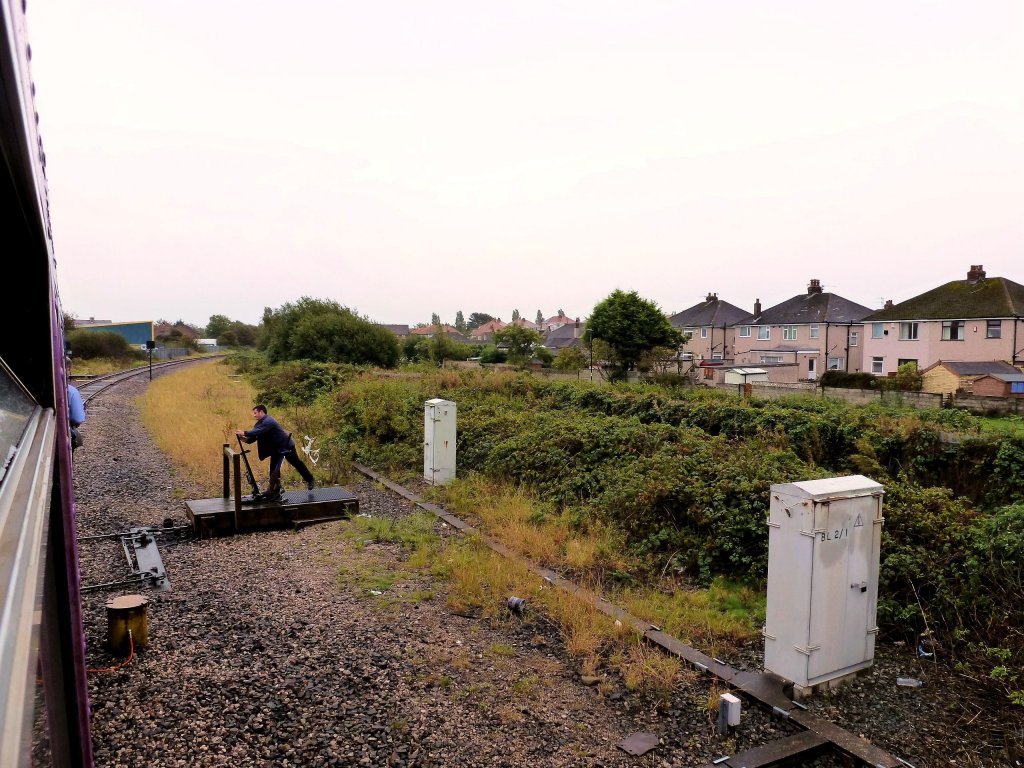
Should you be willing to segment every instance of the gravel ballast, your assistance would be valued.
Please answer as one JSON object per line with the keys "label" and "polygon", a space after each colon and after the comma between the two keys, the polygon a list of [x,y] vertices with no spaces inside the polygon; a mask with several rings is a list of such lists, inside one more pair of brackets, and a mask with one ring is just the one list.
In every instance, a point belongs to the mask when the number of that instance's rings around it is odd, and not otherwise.
{"label": "gravel ballast", "polygon": [[[721,737],[706,706],[712,681],[696,674],[681,685],[667,707],[659,709],[612,678],[607,685],[587,685],[548,622],[529,614],[490,624],[447,611],[444,585],[426,573],[401,571],[404,554],[396,545],[353,542],[342,521],[304,528],[160,545],[172,590],[126,589],[83,594],[88,665],[101,669],[121,662],[104,649],[107,631],[105,602],[122,593],[143,593],[149,600],[149,645],[123,668],[89,677],[95,759],[99,766],[525,766],[696,766],[795,732],[794,726],[745,701],[742,726]],[[808,708],[916,765],[1021,766],[1021,717],[1001,702],[986,711],[967,682],[939,665],[917,659],[907,648],[880,645],[875,666],[849,686],[811,700]],[[115,387],[92,400],[74,468],[79,535],[89,536],[185,519],[184,500],[208,496],[175,472],[141,426],[133,399],[149,384],[144,379]],[[124,578],[128,568],[119,542],[99,540],[80,543],[82,582],[90,585]],[[346,486],[359,496],[362,513],[388,517],[409,514],[412,505],[369,481]],[[368,568],[402,574],[379,597],[357,587],[350,575]],[[644,756],[629,756],[616,745],[640,730],[658,734],[662,743]],[[733,665],[760,669],[759,649],[753,646]],[[922,688],[897,687],[897,676],[924,679]],[[295,488],[299,480],[289,468],[284,477]],[[830,757],[806,765],[834,765]],[[210,462],[221,462],[215,445]]]}

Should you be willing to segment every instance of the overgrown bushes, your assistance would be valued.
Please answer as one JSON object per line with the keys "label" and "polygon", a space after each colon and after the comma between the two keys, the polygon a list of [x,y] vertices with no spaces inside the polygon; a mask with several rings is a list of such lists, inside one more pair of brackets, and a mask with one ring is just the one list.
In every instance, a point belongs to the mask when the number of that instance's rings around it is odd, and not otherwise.
{"label": "overgrown bushes", "polygon": [[950,411],[912,412],[878,406],[858,407],[814,397],[772,401],[744,400],[723,392],[669,393],[660,388],[640,385],[598,387],[585,383],[550,382],[524,375],[460,369],[412,376],[291,365],[259,377],[259,388],[268,402],[315,402],[322,423],[335,426],[328,440],[335,455],[350,456],[382,468],[415,471],[422,460],[423,401],[435,396],[457,401],[459,472],[473,471],[531,488],[583,528],[595,523],[618,526],[628,547],[656,574],[671,566],[704,583],[723,573],[756,584],[766,577],[767,555],[766,515],[771,484],[861,472],[883,483],[887,490],[878,620],[885,631],[912,638],[928,624],[952,648],[1005,646],[1018,667],[1024,652],[1024,612],[1019,611],[1024,555],[1024,439],[980,438],[974,418]]}

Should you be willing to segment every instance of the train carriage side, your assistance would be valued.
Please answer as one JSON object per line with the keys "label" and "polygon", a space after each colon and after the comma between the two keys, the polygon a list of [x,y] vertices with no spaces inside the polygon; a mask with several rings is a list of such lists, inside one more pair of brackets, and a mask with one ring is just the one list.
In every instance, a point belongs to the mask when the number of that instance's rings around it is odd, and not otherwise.
{"label": "train carriage side", "polygon": [[21,0],[0,0],[3,27],[0,45],[0,205],[3,212],[2,247],[5,254],[0,284],[6,297],[22,296],[18,334],[0,334],[0,766],[28,765],[31,761],[32,735],[37,706],[46,710],[48,759],[54,766],[92,766],[83,628],[80,606],[62,328],[50,227],[43,146],[38,134],[24,4]]}

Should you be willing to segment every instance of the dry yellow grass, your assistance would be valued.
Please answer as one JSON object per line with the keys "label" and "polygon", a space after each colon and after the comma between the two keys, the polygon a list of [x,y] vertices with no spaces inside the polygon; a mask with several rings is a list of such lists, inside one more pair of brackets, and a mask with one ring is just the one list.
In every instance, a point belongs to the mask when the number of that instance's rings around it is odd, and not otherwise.
{"label": "dry yellow grass", "polygon": [[252,426],[251,411],[255,394],[250,384],[240,377],[233,376],[230,368],[224,362],[190,366],[155,380],[139,398],[138,403],[143,422],[158,446],[169,456],[175,467],[201,486],[204,491],[214,494],[222,487],[222,447],[225,442],[237,447],[233,430]]}

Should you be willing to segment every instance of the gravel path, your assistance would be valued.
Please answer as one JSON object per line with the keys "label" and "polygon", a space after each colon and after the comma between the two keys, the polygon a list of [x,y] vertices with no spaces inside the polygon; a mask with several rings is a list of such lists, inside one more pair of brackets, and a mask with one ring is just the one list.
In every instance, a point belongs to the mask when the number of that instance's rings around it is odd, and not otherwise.
{"label": "gravel path", "polygon": [[[616,684],[610,694],[582,684],[578,669],[546,622],[510,617],[494,626],[448,612],[443,585],[422,572],[404,573],[381,597],[370,595],[344,575],[366,570],[400,572],[404,554],[393,545],[357,544],[345,534],[347,522],[160,546],[173,590],[149,592],[149,645],[129,665],[113,673],[90,675],[94,749],[98,766],[620,766],[697,766],[793,732],[791,725],[745,704],[743,724],[729,737],[719,736],[706,705],[710,682],[694,673],[662,711]],[[917,765],[1015,766],[1011,728],[1001,729],[1002,746],[993,745],[991,714],[964,726],[976,710],[955,693],[957,682],[939,672],[917,669],[911,656],[900,649],[883,649],[873,671],[851,687],[814,701],[811,708]],[[134,402],[147,381],[116,386],[90,403],[84,448],[76,454],[75,481],[80,536],[185,520],[184,499],[205,496],[173,471],[140,424]],[[119,544],[109,541],[81,542],[82,584],[122,579],[128,569]],[[88,663],[103,668],[118,662],[104,650],[107,600],[132,589],[83,595]],[[353,485],[364,513],[389,516],[409,513],[409,503],[368,483]],[[657,733],[662,745],[641,757],[629,756],[616,745],[638,730]],[[897,674],[926,678],[925,688],[904,690],[893,685]],[[750,648],[749,667],[760,668],[756,648]],[[829,767],[829,759],[806,764]]]}

